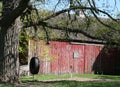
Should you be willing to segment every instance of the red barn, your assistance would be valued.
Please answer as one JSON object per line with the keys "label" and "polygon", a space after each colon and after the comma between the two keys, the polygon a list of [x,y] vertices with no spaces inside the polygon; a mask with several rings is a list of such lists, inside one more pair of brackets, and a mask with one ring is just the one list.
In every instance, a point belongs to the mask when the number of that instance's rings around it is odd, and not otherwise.
{"label": "red barn", "polygon": [[51,41],[50,40],[49,45],[45,45],[43,41],[36,42],[32,40],[30,40],[29,43],[29,58],[33,57],[34,56],[38,56],[40,59],[40,73],[44,74],[49,73],[61,74],[64,73],[72,73],[89,74],[93,73],[98,74],[120,74],[120,52],[119,48],[110,47],[106,47],[106,46],[100,44],[84,43],[69,42]]}

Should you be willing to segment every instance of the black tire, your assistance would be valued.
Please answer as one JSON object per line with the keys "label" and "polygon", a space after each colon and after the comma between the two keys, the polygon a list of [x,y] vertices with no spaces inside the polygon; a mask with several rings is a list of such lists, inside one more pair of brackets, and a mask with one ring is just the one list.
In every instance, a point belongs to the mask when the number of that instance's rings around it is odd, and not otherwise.
{"label": "black tire", "polygon": [[30,73],[33,74],[38,74],[40,65],[40,62],[38,57],[32,57],[30,61]]}

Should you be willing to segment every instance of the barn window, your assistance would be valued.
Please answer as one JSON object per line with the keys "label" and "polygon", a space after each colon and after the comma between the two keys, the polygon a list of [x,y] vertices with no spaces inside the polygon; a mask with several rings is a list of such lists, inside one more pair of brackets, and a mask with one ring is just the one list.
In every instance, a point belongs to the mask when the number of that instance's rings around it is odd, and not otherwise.
{"label": "barn window", "polygon": [[73,58],[80,58],[80,53],[78,51],[74,51],[73,54]]}

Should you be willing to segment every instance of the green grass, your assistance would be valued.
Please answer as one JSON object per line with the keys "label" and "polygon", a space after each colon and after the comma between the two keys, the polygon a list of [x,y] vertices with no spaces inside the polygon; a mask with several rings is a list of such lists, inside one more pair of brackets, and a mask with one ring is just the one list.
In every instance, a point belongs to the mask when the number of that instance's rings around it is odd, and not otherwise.
{"label": "green grass", "polygon": [[[22,82],[27,81],[34,81],[32,80],[39,81],[47,80],[56,79],[60,79],[67,78],[71,78],[71,75],[69,74],[53,75],[55,74],[50,74],[46,75],[35,75],[33,79],[33,76],[29,76],[21,77],[21,81],[24,81]],[[72,77],[74,78],[75,77],[82,78],[86,78],[99,79],[107,79],[116,80],[120,80],[120,76],[108,75],[101,75],[87,74],[73,74]]]}
{"label": "green grass", "polygon": [[84,82],[70,81],[56,81],[58,82],[54,82],[44,83],[45,84],[38,82],[40,83],[36,85],[35,83],[27,85],[28,86],[20,86],[6,85],[0,85],[0,87],[120,87],[120,82]]}
{"label": "green grass", "polygon": [[[71,78],[71,75],[67,74],[61,75],[56,75],[50,74],[48,75],[35,75],[33,79],[33,76],[25,76],[20,78],[22,82],[22,84],[22,85],[16,86],[11,85],[7,84],[0,84],[0,87],[116,87],[120,87],[120,76],[106,75],[101,75],[85,74],[73,74],[72,77],[75,78],[73,77],[82,78],[91,78],[95,79],[93,78],[102,79],[110,79],[115,81],[109,82],[99,81],[89,82],[91,81],[87,82],[71,81],[66,80],[58,81],[46,82],[42,82],[40,81],[55,79],[62,79]],[[23,84],[27,84],[27,86],[25,85],[23,85]]]}
{"label": "green grass", "polygon": [[54,82],[49,85],[52,85],[52,87],[120,87],[120,82],[84,82],[70,81],[62,81],[58,82]]}
{"label": "green grass", "polygon": [[24,86],[19,86],[8,84],[2,84],[4,83],[0,84],[0,87],[22,87]]}

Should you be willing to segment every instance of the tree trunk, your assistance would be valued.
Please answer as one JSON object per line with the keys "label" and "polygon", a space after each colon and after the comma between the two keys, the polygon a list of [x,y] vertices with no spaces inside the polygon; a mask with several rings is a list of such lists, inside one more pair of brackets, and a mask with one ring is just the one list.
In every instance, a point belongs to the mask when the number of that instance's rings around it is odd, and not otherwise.
{"label": "tree trunk", "polygon": [[[18,48],[19,42],[20,26],[20,19],[19,17],[15,19],[14,23],[11,23],[10,26],[7,26],[7,24],[3,24],[1,27],[0,36],[0,81],[3,82],[15,83],[19,81],[19,55]],[[3,11],[2,16],[4,17],[8,16],[11,11],[15,9],[16,6],[17,8],[17,2],[20,0],[3,0]],[[10,20],[4,20],[6,21],[1,21],[3,22],[8,21]]]}

